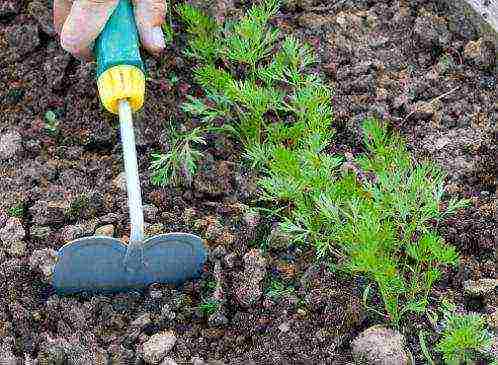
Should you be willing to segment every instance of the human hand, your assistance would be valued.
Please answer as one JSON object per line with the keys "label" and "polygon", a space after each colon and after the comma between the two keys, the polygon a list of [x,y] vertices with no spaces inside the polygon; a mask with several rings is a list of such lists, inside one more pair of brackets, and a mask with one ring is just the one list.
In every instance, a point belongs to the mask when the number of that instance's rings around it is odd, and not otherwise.
{"label": "human hand", "polygon": [[[93,56],[93,47],[96,39],[104,28],[107,22],[120,0],[54,0],[54,23],[56,31],[60,35],[62,47],[76,57],[85,60],[91,60]],[[164,35],[161,26],[164,21],[166,9],[166,4],[164,0],[132,0],[134,7],[135,18],[142,45],[152,54],[159,54],[165,47]]]}

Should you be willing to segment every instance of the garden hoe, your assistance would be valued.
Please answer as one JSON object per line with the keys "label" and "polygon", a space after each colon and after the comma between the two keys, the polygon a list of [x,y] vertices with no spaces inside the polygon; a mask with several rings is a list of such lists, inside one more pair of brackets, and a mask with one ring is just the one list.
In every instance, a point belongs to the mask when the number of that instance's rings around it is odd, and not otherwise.
{"label": "garden hoe", "polygon": [[70,294],[79,292],[106,293],[143,289],[153,283],[180,284],[188,280],[199,276],[206,258],[206,253],[201,239],[197,236],[185,233],[173,233],[158,235],[144,240],[142,204],[132,120],[132,112],[141,108],[144,100],[145,86],[144,66],[140,57],[137,30],[130,0],[121,0],[95,45],[95,51],[98,67],[97,71],[99,95],[104,107],[111,112],[119,115],[131,225],[131,233],[127,245],[112,237],[98,236],[77,239],[60,248],[51,283],[59,294]]}

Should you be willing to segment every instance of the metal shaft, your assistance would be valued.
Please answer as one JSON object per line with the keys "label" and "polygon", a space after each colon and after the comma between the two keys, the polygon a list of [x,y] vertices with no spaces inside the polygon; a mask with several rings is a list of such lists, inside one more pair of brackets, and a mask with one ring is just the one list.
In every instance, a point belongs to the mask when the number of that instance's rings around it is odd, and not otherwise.
{"label": "metal shaft", "polygon": [[143,246],[142,244],[144,233],[143,229],[144,223],[142,201],[139,177],[134,132],[132,118],[132,112],[128,100],[119,100],[119,112],[120,128],[124,160],[129,211],[131,223],[131,232],[125,262],[126,267],[132,270],[137,270],[143,267]]}

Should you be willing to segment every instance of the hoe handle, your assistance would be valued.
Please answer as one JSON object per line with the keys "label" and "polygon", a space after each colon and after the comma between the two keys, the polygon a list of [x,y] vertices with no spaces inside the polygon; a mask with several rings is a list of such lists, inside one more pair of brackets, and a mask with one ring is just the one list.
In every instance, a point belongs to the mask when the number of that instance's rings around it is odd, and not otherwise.
{"label": "hoe handle", "polygon": [[94,50],[97,61],[97,81],[100,98],[106,109],[115,114],[119,114],[120,124],[120,132],[122,141],[131,227],[130,237],[124,264],[129,271],[138,271],[144,268],[143,253],[143,231],[144,221],[134,133],[132,118],[132,112],[141,108],[144,100],[145,88],[144,66],[140,55],[138,34],[132,5],[130,0],[120,0],[116,8],[96,42]]}
{"label": "hoe handle", "polygon": [[114,114],[118,114],[118,106],[119,100],[128,99],[132,110],[136,111],[142,107],[144,99],[145,88],[144,65],[141,58],[138,33],[134,16],[133,7],[130,0],[120,0],[112,15],[95,43],[94,51],[97,62],[97,81],[100,98],[105,108]]}

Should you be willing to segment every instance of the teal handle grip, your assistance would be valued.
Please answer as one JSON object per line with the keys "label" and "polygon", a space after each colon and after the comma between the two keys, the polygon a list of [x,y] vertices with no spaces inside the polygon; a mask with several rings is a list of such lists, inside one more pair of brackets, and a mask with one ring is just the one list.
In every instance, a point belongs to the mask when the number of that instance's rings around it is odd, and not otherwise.
{"label": "teal handle grip", "polygon": [[138,33],[134,16],[133,8],[130,0],[120,0],[117,7],[108,21],[104,29],[96,41],[94,51],[97,62],[97,79],[102,73],[115,66],[122,65],[128,65],[135,66],[144,71],[144,66],[140,54]]}

